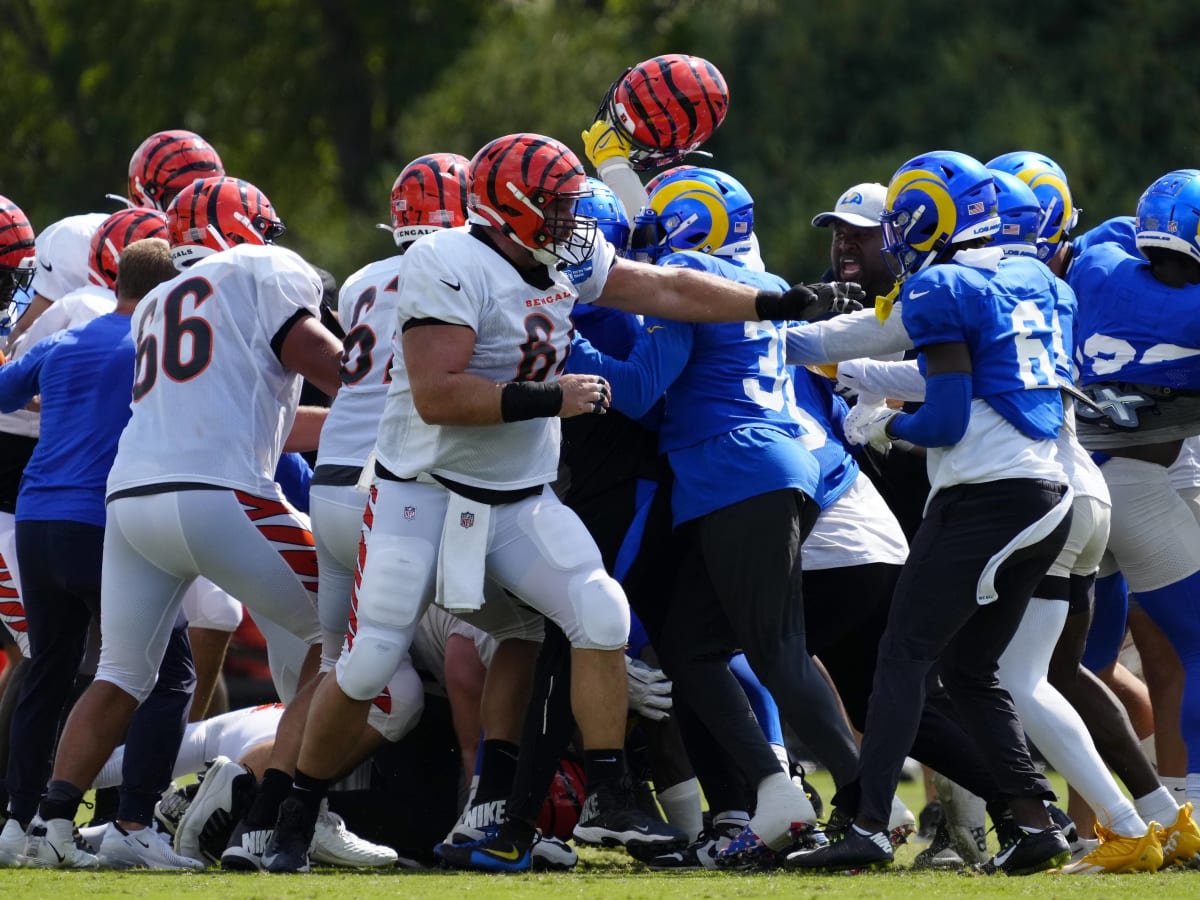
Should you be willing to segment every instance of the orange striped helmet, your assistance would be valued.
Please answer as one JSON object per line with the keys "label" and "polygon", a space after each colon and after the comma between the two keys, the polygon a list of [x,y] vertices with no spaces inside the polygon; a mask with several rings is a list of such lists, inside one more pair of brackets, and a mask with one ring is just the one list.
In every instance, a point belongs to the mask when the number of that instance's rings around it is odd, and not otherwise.
{"label": "orange striped helmet", "polygon": [[225,175],[225,170],[216,150],[197,134],[184,130],[159,131],[145,139],[132,156],[129,165],[129,199],[136,206],[165,210],[180,191],[197,179]]}
{"label": "orange striped helmet", "polygon": [[645,61],[629,70],[611,86],[598,114],[623,131],[633,146],[629,159],[634,168],[642,170],[664,166],[678,161],[708,140],[723,121],[729,105],[729,93],[725,80],[716,66],[702,58],[681,54],[668,54]]}
{"label": "orange striped helmet", "polygon": [[243,180],[229,177],[214,177],[195,181],[180,192],[166,211],[168,235],[176,265],[182,268],[202,257],[242,244],[270,244],[286,230],[283,223],[277,218],[269,200],[257,187]]}
{"label": "orange striped helmet", "polygon": [[562,143],[550,137],[528,133],[520,133],[501,137],[484,146],[470,162],[468,209],[532,252],[538,261],[553,266],[560,262],[575,266],[590,257],[596,240],[597,226],[594,218],[576,215],[574,201],[591,195],[591,189],[579,158]]}
{"label": "orange striped helmet", "polygon": [[102,222],[92,237],[88,261],[89,280],[93,283],[115,291],[119,260],[126,246],[138,240],[149,238],[167,238],[167,219],[165,214],[157,210],[142,208],[131,208],[116,212]]}
{"label": "orange striped helmet", "polygon": [[0,307],[7,307],[17,289],[26,290],[31,283],[35,269],[35,237],[33,229],[27,217],[19,207],[5,196],[0,195]]}
{"label": "orange striped helmet", "polygon": [[394,183],[391,194],[391,229],[398,247],[405,247],[420,236],[441,228],[461,226],[466,223],[469,161],[463,156],[451,153],[435,153],[416,159],[405,166]]}

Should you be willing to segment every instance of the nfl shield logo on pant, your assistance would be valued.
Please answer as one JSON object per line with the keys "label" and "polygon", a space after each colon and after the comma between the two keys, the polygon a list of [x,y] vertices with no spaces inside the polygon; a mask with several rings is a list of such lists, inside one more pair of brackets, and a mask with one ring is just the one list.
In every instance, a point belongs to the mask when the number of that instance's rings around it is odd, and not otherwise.
{"label": "nfl shield logo on pant", "polygon": [[463,528],[469,528],[473,527],[475,519],[475,514],[472,512],[464,512],[460,514],[460,526]]}

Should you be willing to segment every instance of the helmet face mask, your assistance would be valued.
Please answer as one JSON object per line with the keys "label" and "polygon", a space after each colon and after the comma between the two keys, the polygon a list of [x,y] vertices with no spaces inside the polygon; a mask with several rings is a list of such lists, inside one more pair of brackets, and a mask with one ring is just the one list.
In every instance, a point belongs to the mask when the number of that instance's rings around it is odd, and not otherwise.
{"label": "helmet face mask", "polygon": [[881,219],[884,261],[899,282],[932,264],[952,245],[991,236],[1000,229],[995,184],[991,175],[976,159],[955,151],[935,151],[912,159],[899,168],[890,182]]}
{"label": "helmet face mask", "polygon": [[1136,245],[1143,252],[1156,248],[1179,252],[1200,264],[1200,169],[1184,169],[1167,173],[1148,187],[1139,200],[1135,219]]}
{"label": "helmet face mask", "polygon": [[498,138],[483,147],[470,162],[468,206],[470,211],[531,252],[537,261],[546,265],[577,265],[592,255],[597,235],[597,221],[593,218],[576,214],[577,201],[591,196],[591,190],[581,163],[572,151],[555,139],[535,134],[523,133]]}
{"label": "helmet face mask", "polygon": [[754,206],[752,197],[741,183],[726,173],[713,169],[689,166],[682,167],[660,179],[648,201],[648,208],[635,220],[636,248],[635,259],[653,261],[672,252],[690,250],[732,259],[749,250],[749,242],[754,226]]}
{"label": "helmet face mask", "polygon": [[467,181],[469,160],[457,154],[437,153],[418,158],[404,167],[393,185],[391,197],[391,231],[398,247],[405,248],[420,236],[444,228],[461,226],[466,223]]}
{"label": "helmet face mask", "polygon": [[668,54],[647,60],[628,70],[611,85],[597,114],[622,132],[631,144],[630,163],[636,171],[658,168],[677,162],[696,150],[711,137],[724,119],[729,103],[729,92],[722,74],[713,64],[699,57],[677,54]]}
{"label": "helmet face mask", "polygon": [[0,196],[0,307],[6,311],[17,290],[29,290],[36,268],[34,231],[26,215],[17,205],[4,196]]}

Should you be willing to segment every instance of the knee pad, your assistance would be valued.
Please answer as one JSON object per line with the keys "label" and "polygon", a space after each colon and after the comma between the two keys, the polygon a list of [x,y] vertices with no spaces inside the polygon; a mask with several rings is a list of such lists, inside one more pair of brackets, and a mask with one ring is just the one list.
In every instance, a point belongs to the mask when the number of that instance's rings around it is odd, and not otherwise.
{"label": "knee pad", "polygon": [[586,575],[581,575],[569,580],[568,594],[576,615],[577,634],[568,634],[573,648],[600,650],[623,649],[628,639],[630,626],[630,612],[627,600],[619,584],[602,570],[596,570]]}
{"label": "knee pad", "polygon": [[338,684],[347,696],[356,700],[371,700],[381,693],[398,669],[408,659],[408,649],[411,642],[411,633],[374,627],[368,624],[361,623],[347,651],[341,654],[335,667],[335,672]]}
{"label": "knee pad", "polygon": [[368,715],[368,724],[388,741],[394,743],[400,740],[415,726],[423,711],[424,701],[424,692],[420,677],[414,670],[410,659],[406,657],[391,678],[383,692],[376,696]]}
{"label": "knee pad", "polygon": [[430,542],[415,538],[373,533],[368,539],[362,577],[356,593],[358,618],[397,628],[415,627],[432,597],[433,575],[436,568],[436,547]]}

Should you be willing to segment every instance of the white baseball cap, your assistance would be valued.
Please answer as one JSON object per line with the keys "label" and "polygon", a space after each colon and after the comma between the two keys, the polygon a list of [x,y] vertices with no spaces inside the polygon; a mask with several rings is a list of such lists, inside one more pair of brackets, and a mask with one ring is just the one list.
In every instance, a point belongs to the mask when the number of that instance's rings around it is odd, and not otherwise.
{"label": "white baseball cap", "polygon": [[857,227],[867,228],[880,226],[887,192],[886,186],[878,183],[863,183],[854,186],[845,191],[838,200],[833,211],[819,214],[812,219],[812,225],[819,227],[828,226],[835,219]]}

